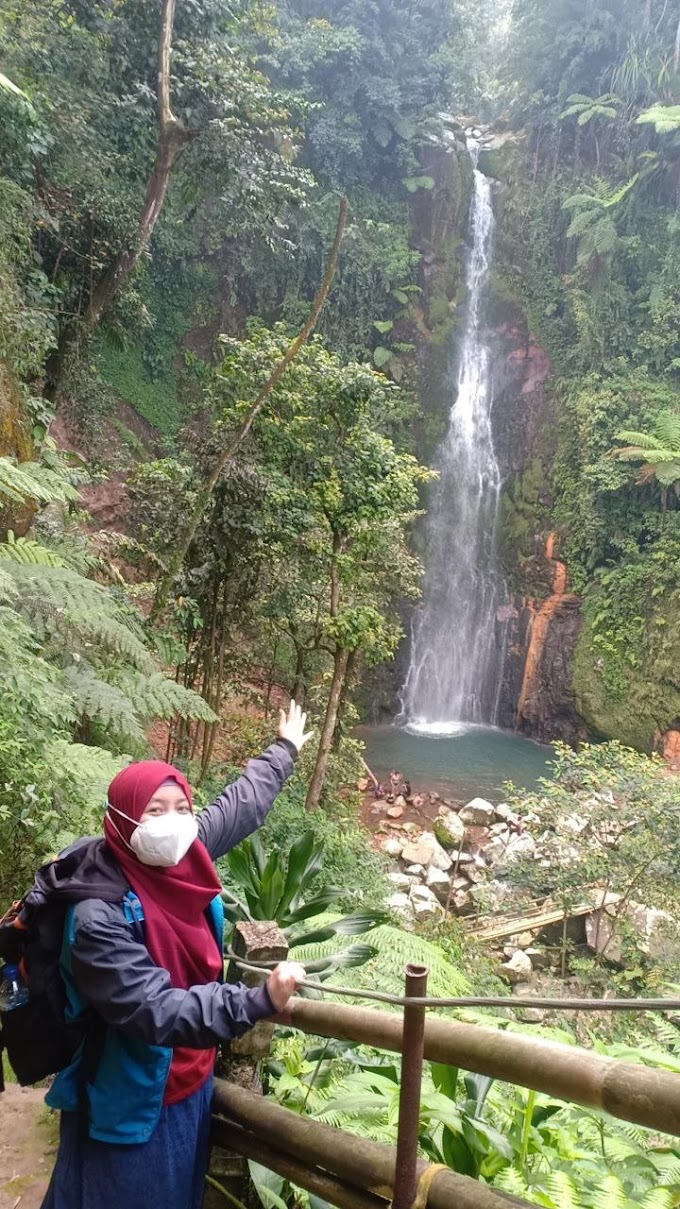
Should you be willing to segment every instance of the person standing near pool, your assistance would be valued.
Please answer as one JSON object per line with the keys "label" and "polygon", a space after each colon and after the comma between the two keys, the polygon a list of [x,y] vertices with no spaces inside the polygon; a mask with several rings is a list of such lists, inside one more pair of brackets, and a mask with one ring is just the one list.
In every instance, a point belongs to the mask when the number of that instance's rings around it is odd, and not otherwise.
{"label": "person standing near pool", "polygon": [[[262,987],[223,983],[221,885],[213,863],[263,823],[309,734],[305,733],[306,716],[293,700],[287,713],[281,710],[277,741],[248,765],[243,775],[196,817],[190,787],[180,770],[160,761],[142,761],[126,767],[110,785],[102,840],[83,840],[38,874],[35,893],[60,893],[70,900],[61,961],[71,1018],[87,1020],[86,1041],[69,1068],[59,1073],[46,1098],[49,1105],[61,1111],[60,1143],[54,1173],[41,1209],[200,1209],[209,1151],[210,1110],[216,1045],[244,1033],[259,1020],[280,1012],[304,979],[304,969],[295,963],[280,963]],[[59,875],[68,862],[68,885]]]}

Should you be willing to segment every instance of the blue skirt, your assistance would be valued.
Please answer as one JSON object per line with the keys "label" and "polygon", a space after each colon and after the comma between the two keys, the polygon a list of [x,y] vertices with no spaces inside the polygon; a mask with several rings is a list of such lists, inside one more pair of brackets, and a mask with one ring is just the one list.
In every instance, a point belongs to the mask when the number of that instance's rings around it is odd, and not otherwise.
{"label": "blue skirt", "polygon": [[117,1145],[94,1140],[85,1136],[79,1114],[62,1112],[59,1150],[52,1178],[42,1209],[201,1209],[209,1152],[210,1117],[213,1083],[212,1076],[203,1087],[186,1099],[162,1108],[158,1125],[148,1142],[137,1145]]}

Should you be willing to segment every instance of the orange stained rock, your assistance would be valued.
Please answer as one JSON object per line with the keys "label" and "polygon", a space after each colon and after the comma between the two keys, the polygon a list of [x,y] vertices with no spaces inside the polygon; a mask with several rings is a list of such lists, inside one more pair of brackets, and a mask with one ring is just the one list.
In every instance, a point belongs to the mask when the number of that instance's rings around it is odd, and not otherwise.
{"label": "orange stained rock", "polygon": [[525,664],[523,680],[516,715],[516,726],[519,728],[527,702],[533,692],[545,644],[552,618],[565,600],[576,599],[567,593],[567,569],[565,564],[554,557],[557,534],[552,531],[547,537],[545,554],[548,561],[553,563],[553,592],[536,611],[535,602],[527,602],[533,615],[529,644]]}

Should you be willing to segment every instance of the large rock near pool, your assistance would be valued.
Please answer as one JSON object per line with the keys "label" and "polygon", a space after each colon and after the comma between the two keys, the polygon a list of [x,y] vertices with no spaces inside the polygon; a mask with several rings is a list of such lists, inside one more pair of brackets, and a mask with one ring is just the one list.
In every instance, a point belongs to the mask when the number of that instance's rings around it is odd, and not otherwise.
{"label": "large rock near pool", "polygon": [[482,826],[490,826],[494,819],[495,809],[493,805],[487,801],[481,798],[475,798],[465,805],[460,812],[460,819],[465,825]]}
{"label": "large rock near pool", "polygon": [[465,824],[457,812],[447,808],[434,823],[434,832],[437,839],[442,845],[457,848],[461,846],[465,837]]}
{"label": "large rock near pool", "polygon": [[453,862],[451,858],[432,833],[425,832],[414,842],[405,845],[402,851],[402,859],[408,865],[421,865],[428,869],[432,865],[445,872],[450,868]]}

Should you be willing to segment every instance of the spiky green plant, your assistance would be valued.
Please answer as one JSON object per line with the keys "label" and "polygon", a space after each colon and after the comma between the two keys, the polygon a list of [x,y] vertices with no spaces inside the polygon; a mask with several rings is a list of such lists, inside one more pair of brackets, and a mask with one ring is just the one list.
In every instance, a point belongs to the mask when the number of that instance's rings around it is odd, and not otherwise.
{"label": "spiky green plant", "polygon": [[620,461],[641,463],[636,481],[643,486],[655,480],[660,484],[662,509],[666,510],[668,489],[680,487],[680,411],[664,410],[658,414],[649,432],[622,430],[616,434],[616,439],[626,443],[624,447],[612,450],[612,456]]}

